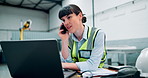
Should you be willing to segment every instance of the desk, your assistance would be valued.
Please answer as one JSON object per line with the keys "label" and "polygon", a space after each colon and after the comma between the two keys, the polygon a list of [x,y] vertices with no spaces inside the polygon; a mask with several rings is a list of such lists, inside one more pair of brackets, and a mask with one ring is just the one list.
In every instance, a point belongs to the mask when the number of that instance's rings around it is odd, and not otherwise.
{"label": "desk", "polygon": [[[11,77],[10,73],[6,64],[0,64],[0,78],[11,78]],[[112,76],[108,76],[104,77],[92,77],[95,78],[116,78],[116,75]],[[84,78],[82,77],[76,76],[79,74],[77,73],[73,76],[69,78]]]}
{"label": "desk", "polygon": [[[117,72],[115,73],[106,74],[108,73],[101,73],[105,71],[100,72],[102,71],[96,72],[98,71],[94,72],[96,71],[89,72],[91,71],[87,72],[85,72],[81,75],[84,77],[80,77],[76,76],[71,78],[90,78],[93,74],[93,78],[142,78],[140,76],[140,72],[138,71],[136,67],[132,66],[129,66],[125,67],[121,69],[111,69],[113,68],[105,69],[106,70],[110,70],[108,71]],[[117,68],[119,68],[118,66]]]}
{"label": "desk", "polygon": [[[128,65],[127,64],[127,58],[126,60],[127,57],[128,52],[129,53],[133,53],[140,52],[142,51],[137,51],[136,47],[108,47],[107,50],[108,53],[117,53],[124,54],[124,66]],[[118,57],[118,59],[119,59],[119,58]]]}

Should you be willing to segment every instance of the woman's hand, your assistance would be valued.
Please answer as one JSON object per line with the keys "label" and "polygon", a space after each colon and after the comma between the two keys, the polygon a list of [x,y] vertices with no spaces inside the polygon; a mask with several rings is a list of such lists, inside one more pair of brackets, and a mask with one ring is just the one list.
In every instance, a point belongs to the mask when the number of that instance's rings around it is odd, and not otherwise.
{"label": "woman's hand", "polygon": [[[69,36],[69,32],[68,31],[64,34],[62,34],[63,29],[60,30],[59,28],[59,33],[58,34],[62,41],[64,40],[68,40]],[[63,24],[59,25],[62,26],[62,25]]]}

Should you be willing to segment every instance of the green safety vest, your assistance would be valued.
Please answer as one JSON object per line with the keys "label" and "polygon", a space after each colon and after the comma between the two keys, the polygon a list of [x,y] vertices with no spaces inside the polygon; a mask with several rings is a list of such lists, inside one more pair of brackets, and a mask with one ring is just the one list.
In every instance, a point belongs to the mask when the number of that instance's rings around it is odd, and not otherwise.
{"label": "green safety vest", "polygon": [[[78,50],[77,42],[76,42],[73,40],[72,39],[70,35],[69,42],[69,48],[71,49],[71,53],[72,59],[74,62],[82,62],[88,60],[89,58],[91,54],[92,48],[93,50],[95,38],[99,30],[96,28],[92,27],[88,27],[88,29],[87,34],[88,38]],[[104,50],[104,54],[101,60],[100,65],[98,65],[100,69],[101,68],[104,66],[104,63],[106,59],[107,52],[106,51],[106,47]],[[84,56],[80,56],[84,53],[82,52],[87,52],[86,55],[87,56],[89,56],[89,57],[84,57],[85,55]]]}

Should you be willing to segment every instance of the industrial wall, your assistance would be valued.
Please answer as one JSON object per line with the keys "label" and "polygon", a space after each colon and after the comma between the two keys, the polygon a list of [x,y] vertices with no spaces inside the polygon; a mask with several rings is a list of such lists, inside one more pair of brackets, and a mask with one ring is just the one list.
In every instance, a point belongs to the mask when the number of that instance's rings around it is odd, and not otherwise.
{"label": "industrial wall", "polygon": [[43,13],[45,12],[31,10],[19,8],[4,6],[0,5],[0,40],[18,40],[19,38],[19,29],[21,26],[21,22],[23,22],[29,19],[33,20],[32,21],[31,31],[25,31],[24,34],[24,38],[27,39],[38,39],[51,38],[55,38],[60,39],[58,35],[59,27],[59,26],[62,22],[58,17],[58,13],[61,8],[63,6],[70,4],[75,4],[79,6],[80,7],[87,18],[87,22],[85,24],[89,26],[92,26],[103,29],[106,34],[107,38],[107,48],[109,47],[120,48],[120,47],[124,48],[135,47],[136,50],[137,48],[137,51],[141,50],[147,47],[148,41],[148,31],[147,33],[148,25],[148,0],[97,0],[65,0],[62,2],[62,6],[61,5],[57,5],[50,10],[49,9],[49,14]]}
{"label": "industrial wall", "polygon": [[147,33],[148,25],[147,19],[148,21],[148,14],[147,16],[148,10],[148,0],[112,0],[94,0],[94,1],[93,5],[92,2],[93,0],[64,0],[63,2],[63,6],[70,4],[77,4],[82,10],[85,15],[86,13],[87,21],[86,25],[92,26],[93,24],[93,8],[94,10],[94,16],[95,24],[94,26],[102,29],[106,32],[107,36],[107,40],[115,40],[128,39],[139,38],[143,38],[148,37],[148,31]]}
{"label": "industrial wall", "polygon": [[27,20],[29,19],[32,20],[31,31],[37,31],[44,32],[49,30],[48,18],[48,14],[40,11],[31,10],[19,8],[14,7],[4,6],[0,5],[0,40],[10,40],[12,36],[11,32],[14,31],[18,31],[19,33],[19,29],[21,26],[21,22],[23,23]]}
{"label": "industrial wall", "polygon": [[[65,6],[69,4],[75,4],[79,6],[80,7],[87,18],[87,22],[85,24],[89,26],[93,26],[98,28],[103,29],[106,34],[107,38],[107,46],[108,50],[111,49],[121,49],[117,51],[119,52],[120,50],[124,52],[125,50],[122,49],[129,49],[128,51],[129,52],[135,52],[135,54],[130,53],[130,54],[127,55],[127,63],[133,65],[134,65],[139,54],[141,50],[147,47],[148,45],[148,31],[147,33],[148,25],[147,19],[148,21],[148,0],[106,0],[64,0],[62,4],[62,6]],[[112,58],[112,62],[114,63],[123,64],[123,54],[108,54],[108,58]],[[56,20],[50,20],[50,23],[52,26],[56,26],[61,23],[58,18],[57,20],[55,19]],[[56,19],[58,12],[57,9],[52,9],[52,13],[56,13],[54,14]],[[118,60],[116,60],[118,56],[119,57]],[[54,17],[53,14],[52,15],[52,17]],[[130,49],[133,49],[134,50],[130,50]],[[115,57],[112,56],[115,55]],[[129,57],[133,56],[132,57],[132,58]],[[94,14],[93,12],[94,9]]]}

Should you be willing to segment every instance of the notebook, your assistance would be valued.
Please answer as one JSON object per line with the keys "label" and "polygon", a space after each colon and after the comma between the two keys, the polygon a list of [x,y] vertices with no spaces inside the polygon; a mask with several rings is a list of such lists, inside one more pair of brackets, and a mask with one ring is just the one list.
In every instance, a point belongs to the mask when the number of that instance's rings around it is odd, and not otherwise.
{"label": "notebook", "polygon": [[68,74],[67,73],[65,77],[62,69],[60,57],[58,47],[57,40],[55,39],[51,39],[47,40],[27,40],[9,41],[2,41],[0,42],[2,49],[3,50],[6,61],[7,64],[11,75],[11,77],[16,78],[62,78],[67,77],[73,74],[74,72]]}

